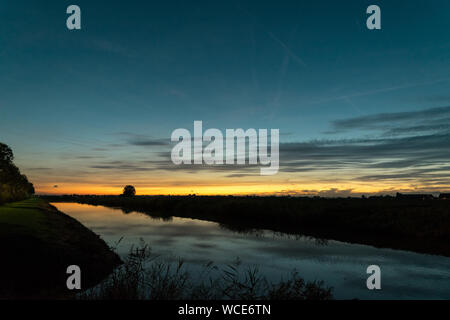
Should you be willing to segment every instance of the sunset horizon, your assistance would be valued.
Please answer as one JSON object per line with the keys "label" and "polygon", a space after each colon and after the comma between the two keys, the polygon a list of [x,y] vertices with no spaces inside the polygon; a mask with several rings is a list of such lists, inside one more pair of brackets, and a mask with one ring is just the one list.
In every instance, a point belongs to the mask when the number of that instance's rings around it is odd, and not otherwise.
{"label": "sunset horizon", "polygon": [[[411,300],[450,300],[450,0],[346,1],[320,0],[144,0],[0,0],[0,252],[0,300],[112,300],[117,301],[148,300],[152,303],[142,305],[152,318],[156,312],[185,319],[210,318],[232,315],[269,318],[285,310],[298,317],[305,305],[298,300]],[[311,305],[314,313],[329,309],[320,303]]]}

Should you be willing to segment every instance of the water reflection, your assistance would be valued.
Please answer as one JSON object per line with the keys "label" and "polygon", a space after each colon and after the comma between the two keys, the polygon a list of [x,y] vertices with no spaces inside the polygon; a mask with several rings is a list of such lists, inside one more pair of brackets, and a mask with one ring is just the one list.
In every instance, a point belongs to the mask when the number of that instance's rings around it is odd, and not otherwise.
{"label": "water reflection", "polygon": [[[308,280],[324,280],[326,284],[335,288],[334,293],[337,298],[396,299],[414,298],[427,299],[450,299],[450,258],[386,249],[378,249],[373,247],[278,233],[262,230],[230,230],[229,226],[205,221],[182,218],[158,218],[134,212],[124,212],[119,209],[69,203],[55,203],[58,209],[75,218],[98,234],[111,245],[123,238],[118,248],[119,254],[125,255],[131,246],[138,243],[141,238],[152,247],[154,253],[164,255],[175,261],[180,256],[194,268],[211,261],[218,265],[231,263],[238,257],[245,263],[259,266],[260,270],[270,279],[277,281],[286,276],[294,269],[298,270],[302,277]],[[382,291],[370,291],[366,289],[366,267],[372,264],[378,264],[382,270]]]}

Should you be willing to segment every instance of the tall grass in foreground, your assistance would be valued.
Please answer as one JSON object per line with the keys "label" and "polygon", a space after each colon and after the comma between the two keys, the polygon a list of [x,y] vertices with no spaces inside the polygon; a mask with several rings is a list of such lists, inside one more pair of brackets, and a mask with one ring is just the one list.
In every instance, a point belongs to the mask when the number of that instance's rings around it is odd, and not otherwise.
{"label": "tall grass in foreground", "polygon": [[96,300],[196,300],[327,300],[333,299],[332,288],[324,287],[322,282],[306,282],[299,276],[297,272],[293,272],[289,278],[278,283],[272,283],[259,273],[258,268],[243,268],[239,260],[222,268],[217,267],[212,263],[206,264],[200,274],[194,276],[189,273],[181,260],[176,263],[166,262],[151,254],[150,248],[143,243],[138,247],[132,247],[123,264],[114,271],[109,278],[96,287],[81,294],[79,299]]}

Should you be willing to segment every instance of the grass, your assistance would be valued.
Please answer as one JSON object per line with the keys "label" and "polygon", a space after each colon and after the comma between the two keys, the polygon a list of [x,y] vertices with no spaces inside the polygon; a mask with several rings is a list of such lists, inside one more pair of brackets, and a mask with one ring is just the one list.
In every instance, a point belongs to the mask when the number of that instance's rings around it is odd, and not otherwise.
{"label": "grass", "polygon": [[113,272],[111,276],[98,286],[83,293],[77,297],[84,300],[253,300],[329,300],[333,298],[332,289],[324,286],[323,282],[305,282],[295,270],[288,278],[276,283],[269,282],[259,271],[257,267],[243,268],[240,259],[223,267],[216,266],[211,262],[205,265],[203,271],[193,276],[188,270],[182,260],[177,263],[166,262],[160,257],[152,255],[150,249],[144,242],[138,247],[132,248],[124,263]]}
{"label": "grass", "polygon": [[32,234],[39,238],[48,238],[54,231],[48,228],[47,217],[45,213],[45,209],[47,205],[46,202],[37,198],[32,198],[32,199],[0,206],[0,233],[2,236],[22,234],[23,233]]}
{"label": "grass", "polygon": [[66,270],[69,265],[79,265],[83,273],[82,284],[85,288],[95,285],[105,278],[121,261],[99,237],[74,219],[60,212],[42,199],[32,198],[27,200],[0,206],[0,252],[2,252],[2,261],[0,265],[0,298],[4,299],[23,298],[65,298],[72,294],[66,287]]}

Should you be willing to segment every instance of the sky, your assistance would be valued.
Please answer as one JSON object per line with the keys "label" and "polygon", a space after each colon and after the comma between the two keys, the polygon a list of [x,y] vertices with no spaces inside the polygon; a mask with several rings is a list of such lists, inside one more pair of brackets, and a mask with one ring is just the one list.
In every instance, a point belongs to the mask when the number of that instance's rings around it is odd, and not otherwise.
{"label": "sky", "polygon": [[[0,141],[9,145],[15,153],[15,162],[34,184],[39,194],[119,194],[125,184],[133,184],[139,194],[252,194],[345,196],[367,194],[391,194],[397,192],[442,192],[450,190],[450,2],[445,0],[425,1],[147,1],[55,1],[0,1]],[[179,127],[193,131],[194,120],[202,120],[204,128],[280,129],[280,170],[275,176],[261,176],[256,166],[173,165],[170,158],[170,134]],[[66,9],[71,3],[81,7],[81,30],[68,30]],[[375,3],[381,8],[381,30],[368,30],[366,8]]]}

